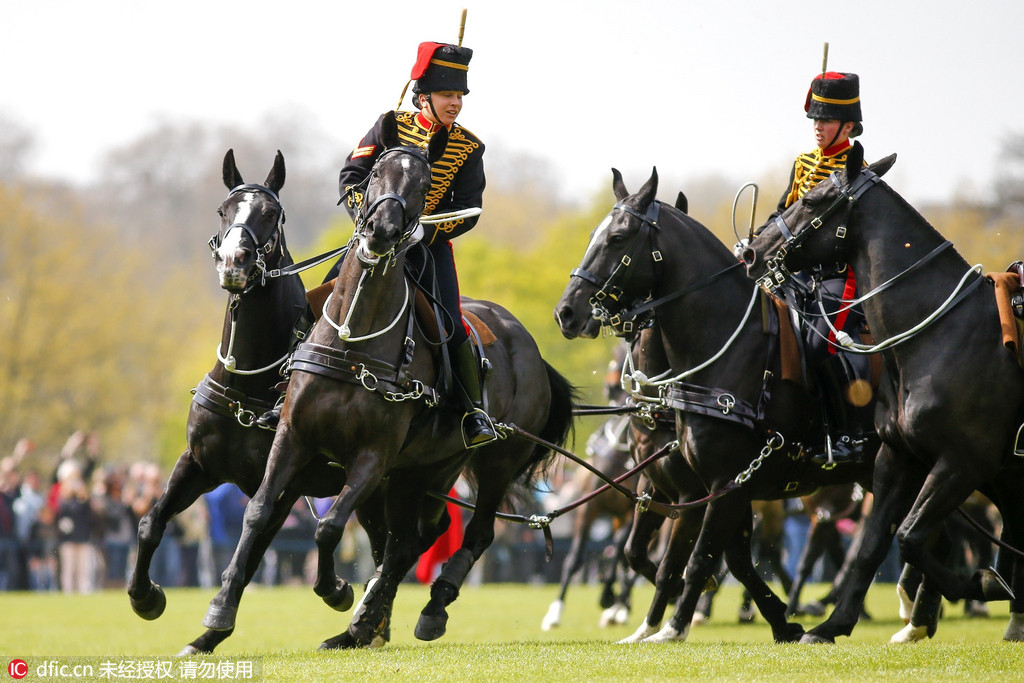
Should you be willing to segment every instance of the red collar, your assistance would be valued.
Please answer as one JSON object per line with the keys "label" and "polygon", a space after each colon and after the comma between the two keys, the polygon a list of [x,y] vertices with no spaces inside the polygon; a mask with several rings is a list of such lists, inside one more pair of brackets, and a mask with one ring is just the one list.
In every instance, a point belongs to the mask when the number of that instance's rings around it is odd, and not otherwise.
{"label": "red collar", "polygon": [[829,148],[822,150],[822,157],[831,157],[841,153],[852,146],[851,142],[848,139]]}
{"label": "red collar", "polygon": [[[417,123],[425,130],[432,133],[442,126],[441,125],[433,123],[428,119],[427,119],[421,109],[417,113],[415,118]],[[449,131],[452,130],[448,126]]]}

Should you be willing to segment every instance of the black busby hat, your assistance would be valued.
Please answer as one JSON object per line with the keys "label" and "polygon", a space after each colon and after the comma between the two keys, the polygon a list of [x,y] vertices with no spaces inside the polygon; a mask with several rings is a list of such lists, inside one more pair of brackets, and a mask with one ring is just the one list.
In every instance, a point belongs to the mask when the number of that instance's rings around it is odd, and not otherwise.
{"label": "black busby hat", "polygon": [[465,94],[469,94],[468,83],[468,65],[473,53],[472,49],[455,45],[431,42],[425,42],[420,44],[415,65],[412,70],[410,78],[415,81],[413,88],[414,93],[426,93],[440,91],[460,91]]}
{"label": "black busby hat", "polygon": [[826,72],[814,77],[808,91],[804,108],[808,118],[815,119],[831,119],[856,122],[851,138],[863,132],[861,107],[859,95],[859,77],[852,73]]}

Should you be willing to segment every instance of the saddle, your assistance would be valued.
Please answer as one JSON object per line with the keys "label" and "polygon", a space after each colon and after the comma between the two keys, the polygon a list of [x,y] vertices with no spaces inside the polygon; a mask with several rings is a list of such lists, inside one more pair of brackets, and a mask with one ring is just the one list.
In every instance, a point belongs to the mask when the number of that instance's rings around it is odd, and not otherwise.
{"label": "saddle", "polygon": [[[435,344],[440,343],[441,337],[437,320],[430,303],[421,290],[415,289],[415,310],[419,327],[430,342]],[[321,317],[324,304],[334,287],[336,278],[307,291],[306,298],[312,310],[315,321]],[[463,311],[463,318],[477,336],[482,347],[488,347],[496,341],[496,337],[485,322],[470,311]]]}

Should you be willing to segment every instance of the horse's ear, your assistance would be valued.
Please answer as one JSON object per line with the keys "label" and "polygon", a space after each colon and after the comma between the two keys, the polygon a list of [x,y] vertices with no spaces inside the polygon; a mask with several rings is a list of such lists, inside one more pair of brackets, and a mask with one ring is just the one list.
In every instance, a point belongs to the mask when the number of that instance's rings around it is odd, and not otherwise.
{"label": "horse's ear", "polygon": [[653,201],[657,192],[658,179],[656,167],[652,169],[652,175],[637,194],[639,199],[638,208],[646,208]]}
{"label": "horse's ear", "polygon": [[618,201],[625,199],[629,194],[625,187],[621,173],[616,169],[612,167],[613,179],[613,191]]}
{"label": "horse's ear", "polygon": [[677,209],[683,213],[688,213],[688,201],[685,195],[682,191],[679,191],[674,205]]}
{"label": "horse's ear", "polygon": [[399,146],[398,130],[396,117],[394,111],[389,111],[383,117],[381,127],[381,139],[385,148],[389,148]]}
{"label": "horse's ear", "polygon": [[846,183],[848,187],[860,175],[864,162],[864,151],[862,146],[859,141],[855,141],[847,155],[846,166]]}
{"label": "horse's ear", "polygon": [[269,189],[277,194],[283,186],[285,181],[285,166],[283,156],[280,150],[278,150],[275,158],[273,167],[268,176],[264,184]]}
{"label": "horse's ear", "polygon": [[442,126],[432,136],[427,148],[427,156],[430,163],[433,164],[442,157],[447,147],[449,139],[449,133],[448,129]]}
{"label": "horse's ear", "polygon": [[884,175],[895,163],[897,155],[893,153],[869,165],[869,169],[875,173],[880,177]]}
{"label": "horse's ear", "polygon": [[223,164],[223,180],[228,189],[233,189],[245,183],[236,167],[233,149],[229,149],[225,156]]}

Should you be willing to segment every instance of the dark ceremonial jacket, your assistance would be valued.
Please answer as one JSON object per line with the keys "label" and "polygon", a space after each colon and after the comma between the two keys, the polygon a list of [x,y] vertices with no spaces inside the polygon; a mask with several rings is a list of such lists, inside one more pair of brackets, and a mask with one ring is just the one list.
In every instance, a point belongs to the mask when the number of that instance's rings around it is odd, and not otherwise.
{"label": "dark ceremonial jacket", "polygon": [[[482,207],[482,196],[486,184],[482,159],[485,145],[472,133],[457,123],[449,131],[449,141],[442,158],[432,165],[432,186],[426,197],[423,215],[428,216],[467,208]],[[347,158],[339,178],[339,189],[347,210],[354,220],[357,207],[362,206],[363,194],[359,185],[368,176],[373,165],[384,149],[381,138],[382,115]],[[401,144],[426,148],[431,136],[440,126],[429,122],[421,112],[395,111]],[[450,240],[470,230],[476,224],[478,216],[424,226],[426,232],[423,242],[428,245],[441,240]]]}
{"label": "dark ceremonial jacket", "polygon": [[817,148],[813,151],[798,156],[791,171],[790,182],[779,203],[777,211],[780,213],[801,198],[812,188],[836,171],[845,169],[848,153],[852,146],[848,140],[840,144],[825,150]]}

